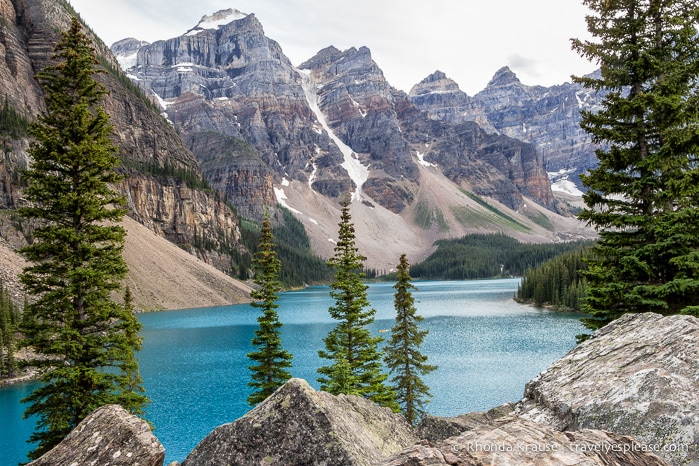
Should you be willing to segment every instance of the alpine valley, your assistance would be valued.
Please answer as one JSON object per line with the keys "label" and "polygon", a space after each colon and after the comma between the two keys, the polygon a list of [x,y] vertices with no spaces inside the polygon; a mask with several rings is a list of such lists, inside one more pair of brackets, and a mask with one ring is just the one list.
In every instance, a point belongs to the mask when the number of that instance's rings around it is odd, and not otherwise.
{"label": "alpine valley", "polygon": [[[434,250],[434,240],[479,232],[502,232],[525,242],[563,241],[595,236],[573,216],[581,201],[578,175],[595,164],[594,145],[579,127],[579,110],[595,108],[601,98],[570,82],[555,87],[524,86],[508,68],[498,70],[486,88],[472,97],[439,70],[418,83],[407,94],[390,86],[367,47],[351,48],[343,51],[329,45],[301,64],[292,64],[254,15],[231,9],[212,14],[178,37],[147,43],[128,37],[107,48],[98,37],[92,37],[106,72],[98,76],[110,93],[106,101],[127,179],[117,187],[128,199],[133,244],[160,244],[164,237],[174,250],[186,253],[206,274],[192,273],[193,280],[210,286],[217,269],[233,276],[246,265],[238,259],[247,253],[241,241],[241,219],[259,221],[267,208],[277,212],[281,205],[305,226],[313,252],[324,259],[332,255],[342,197],[352,195],[352,213],[359,250],[367,257],[367,267],[388,271],[405,252],[414,264]],[[0,0],[0,98],[8,111],[28,120],[43,110],[43,95],[33,75],[47,64],[60,30],[66,29],[72,10],[65,0]],[[9,252],[23,243],[26,233],[12,211],[22,203],[20,170],[28,163],[26,134],[0,132],[4,151],[0,159],[0,245]],[[169,307],[153,298],[153,275],[173,270],[172,263],[139,273],[144,257],[135,253],[130,261],[130,279],[141,307]],[[164,253],[147,254],[148,262],[158,263]],[[187,305],[218,305],[217,298]]]}

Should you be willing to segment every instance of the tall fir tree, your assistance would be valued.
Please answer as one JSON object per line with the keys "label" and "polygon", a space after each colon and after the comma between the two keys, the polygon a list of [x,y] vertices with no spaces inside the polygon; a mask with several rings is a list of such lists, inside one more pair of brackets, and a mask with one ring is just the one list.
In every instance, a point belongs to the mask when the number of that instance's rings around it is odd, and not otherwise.
{"label": "tall fir tree", "polygon": [[419,330],[419,323],[423,321],[423,317],[417,314],[411,290],[416,290],[409,273],[409,263],[404,253],[400,258],[397,268],[397,281],[395,285],[394,306],[396,313],[396,321],[391,330],[391,338],[386,347],[385,363],[394,377],[390,380],[397,395],[397,400],[407,421],[413,425],[423,417],[425,412],[425,406],[431,395],[428,387],[420,377],[438,369],[435,365],[427,364],[428,357],[420,352],[420,348],[429,330]]}
{"label": "tall fir tree", "polygon": [[31,206],[20,209],[20,214],[38,226],[33,231],[34,242],[20,251],[32,263],[24,269],[21,278],[27,292],[37,298],[26,306],[21,326],[23,337],[19,345],[33,348],[38,356],[29,363],[42,369],[41,386],[22,401],[28,405],[24,417],[37,416],[37,429],[30,439],[38,445],[28,456],[34,460],[59,442],[88,414],[104,404],[123,404],[131,413],[140,414],[147,401],[142,385],[135,378],[135,352],[140,346],[138,332],[140,325],[129,308],[112,300],[109,294],[118,289],[128,269],[121,255],[126,231],[116,223],[125,215],[125,200],[109,186],[122,178],[115,171],[119,162],[109,137],[111,130],[108,116],[100,105],[106,90],[95,80],[96,55],[78,20],[74,18],[56,46],[52,64],[36,75],[44,90],[47,109],[29,129],[34,141],[30,150],[32,162],[25,175],[28,185],[24,193]]}
{"label": "tall fir tree", "polygon": [[279,279],[281,263],[276,254],[271,222],[267,213],[263,220],[260,239],[253,263],[255,270],[254,283],[260,287],[251,292],[252,306],[260,308],[262,313],[257,319],[259,326],[251,343],[258,348],[246,356],[257,364],[249,366],[252,380],[247,384],[255,390],[248,396],[247,400],[250,405],[254,405],[264,400],[278,388],[292,377],[288,370],[292,365],[292,354],[282,348],[280,329],[283,325],[279,320],[277,312],[278,305],[277,301],[281,286]]}
{"label": "tall fir tree", "polygon": [[372,336],[367,326],[374,321],[375,310],[371,308],[367,295],[367,286],[362,282],[365,257],[360,254],[355,244],[355,230],[351,219],[349,198],[347,195],[342,203],[341,218],[339,225],[339,236],[334,255],[327,263],[335,272],[330,294],[335,301],[335,305],[329,308],[329,313],[338,323],[328,334],[324,340],[325,349],[318,352],[320,357],[332,361],[330,365],[318,368],[320,389],[333,394],[352,394],[365,397],[380,405],[398,410],[394,391],[385,383],[388,376],[383,372],[382,361],[382,352],[379,348],[382,338]]}
{"label": "tall fir tree", "polygon": [[580,178],[589,190],[584,197],[586,207],[578,217],[599,230],[600,240],[587,257],[587,296],[583,307],[592,317],[583,321],[589,329],[596,329],[628,312],[697,313],[699,301],[699,98],[697,91],[699,84],[699,4],[694,0],[583,0],[593,13],[587,17],[588,29],[594,38],[589,41],[573,40],[573,49],[600,66],[601,75],[574,78],[590,89],[606,93],[601,108],[598,112],[582,112],[581,125],[603,149],[597,150],[599,165]]}

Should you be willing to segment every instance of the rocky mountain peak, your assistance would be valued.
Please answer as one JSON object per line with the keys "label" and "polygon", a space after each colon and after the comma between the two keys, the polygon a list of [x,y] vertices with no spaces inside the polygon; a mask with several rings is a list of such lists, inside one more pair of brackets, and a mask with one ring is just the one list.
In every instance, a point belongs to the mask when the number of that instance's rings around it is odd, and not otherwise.
{"label": "rocky mountain peak", "polygon": [[410,101],[418,108],[427,112],[430,119],[455,123],[461,123],[471,121],[475,122],[483,129],[489,133],[498,133],[497,129],[490,123],[484,109],[475,105],[472,98],[460,89],[458,84],[441,71],[437,70],[414,86],[409,93]]}
{"label": "rocky mountain peak", "polygon": [[194,35],[204,30],[215,30],[234,21],[246,18],[249,15],[236,9],[224,9],[226,10],[221,10],[210,15],[204,15],[196,26],[185,33],[185,35]]}
{"label": "rocky mountain peak", "polygon": [[409,93],[410,97],[436,92],[456,92],[460,91],[458,84],[454,81],[446,76],[446,74],[441,71],[437,70],[414,86]]}
{"label": "rocky mountain peak", "polygon": [[488,84],[488,87],[505,86],[517,84],[521,85],[522,83],[513,71],[508,67],[506,66],[499,69]]}

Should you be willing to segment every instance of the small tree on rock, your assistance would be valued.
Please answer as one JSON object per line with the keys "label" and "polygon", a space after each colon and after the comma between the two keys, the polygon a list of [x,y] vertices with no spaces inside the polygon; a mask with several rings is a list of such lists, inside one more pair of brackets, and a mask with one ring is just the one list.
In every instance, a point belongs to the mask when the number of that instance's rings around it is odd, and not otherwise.
{"label": "small tree on rock", "polygon": [[368,398],[380,405],[394,409],[398,409],[393,390],[385,384],[387,376],[382,369],[382,353],[379,348],[382,337],[372,337],[367,326],[374,321],[375,310],[371,308],[367,296],[367,286],[362,282],[365,257],[360,254],[355,244],[355,233],[349,209],[349,200],[346,196],[343,202],[339,227],[339,236],[334,255],[327,263],[336,270],[330,293],[336,304],[329,308],[329,313],[339,323],[329,333],[324,340],[326,350],[319,351],[319,357],[333,361],[330,365],[318,368],[320,389],[333,394],[355,394]]}
{"label": "small tree on rock", "polygon": [[140,414],[147,401],[137,373],[135,353],[140,347],[139,324],[130,308],[112,300],[110,294],[119,289],[127,271],[122,255],[125,232],[117,223],[125,213],[125,200],[109,186],[122,178],[115,171],[118,164],[115,148],[109,138],[111,131],[108,116],[100,105],[106,90],[94,80],[95,53],[78,20],[74,17],[70,27],[55,48],[54,63],[36,75],[45,92],[47,110],[29,130],[35,141],[30,150],[32,162],[24,177],[29,182],[24,194],[32,205],[19,211],[23,217],[35,220],[38,226],[33,232],[35,241],[20,252],[32,263],[20,275],[26,291],[37,298],[25,307],[21,328],[23,347],[32,347],[37,355],[29,364],[42,369],[41,386],[22,401],[29,404],[24,416],[37,416],[37,430],[29,440],[39,444],[29,455],[34,460],[59,442],[92,411],[105,404],[121,404],[132,413]]}
{"label": "small tree on rock", "polygon": [[247,384],[255,390],[249,395],[247,400],[250,405],[254,405],[264,400],[278,388],[291,378],[291,374],[286,370],[292,366],[292,355],[282,348],[280,329],[283,325],[279,320],[276,310],[278,306],[277,300],[281,287],[279,280],[280,262],[276,254],[271,223],[268,215],[264,216],[258,248],[253,264],[256,270],[254,282],[260,287],[250,293],[254,301],[250,305],[262,309],[262,314],[257,319],[259,326],[251,343],[258,348],[246,356],[257,364],[249,366],[252,381]]}
{"label": "small tree on rock", "polygon": [[396,290],[394,297],[394,305],[396,312],[396,321],[391,330],[391,338],[386,348],[385,362],[391,373],[395,374],[391,381],[397,394],[397,400],[408,422],[413,426],[424,414],[424,408],[430,396],[429,389],[420,377],[437,369],[437,366],[427,364],[428,357],[420,352],[420,347],[429,330],[419,330],[419,323],[424,319],[417,312],[411,290],[417,289],[411,282],[411,278],[409,274],[409,264],[404,253],[397,267],[397,283],[393,286]]}

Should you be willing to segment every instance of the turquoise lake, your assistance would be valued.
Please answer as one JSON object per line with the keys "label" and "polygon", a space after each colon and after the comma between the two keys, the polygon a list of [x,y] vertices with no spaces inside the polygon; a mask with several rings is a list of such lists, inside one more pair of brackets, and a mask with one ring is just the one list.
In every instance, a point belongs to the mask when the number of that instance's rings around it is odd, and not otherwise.
{"label": "turquoise lake", "polygon": [[[468,281],[415,281],[418,290],[413,293],[419,314],[425,317],[421,327],[430,331],[421,349],[439,369],[424,378],[433,395],[428,410],[430,414],[448,416],[486,409],[522,398],[525,383],[575,346],[575,335],[583,332],[579,314],[559,313],[517,304],[512,300],[520,279]],[[218,425],[235,420],[250,409],[247,404],[249,372],[246,354],[252,350],[250,341],[257,326],[257,310],[247,304],[221,307],[158,312],[139,315],[143,325],[144,348],[139,354],[141,374],[151,403],[145,416],[155,425],[155,434],[166,448],[165,464],[175,460],[181,462],[200,440]],[[325,336],[335,324],[326,311],[332,303],[328,287],[312,287],[281,294],[279,314],[284,325],[282,335],[284,347],[294,354],[293,376],[303,378],[317,388],[316,369],[327,362],[317,357]],[[0,389],[0,465],[13,465],[26,460],[26,452],[31,448],[25,443],[34,428],[34,422],[21,420],[25,406],[18,401],[32,391],[33,383]],[[370,284],[368,297],[376,311],[376,321],[371,328],[373,334],[391,327],[393,320],[393,283]]]}

